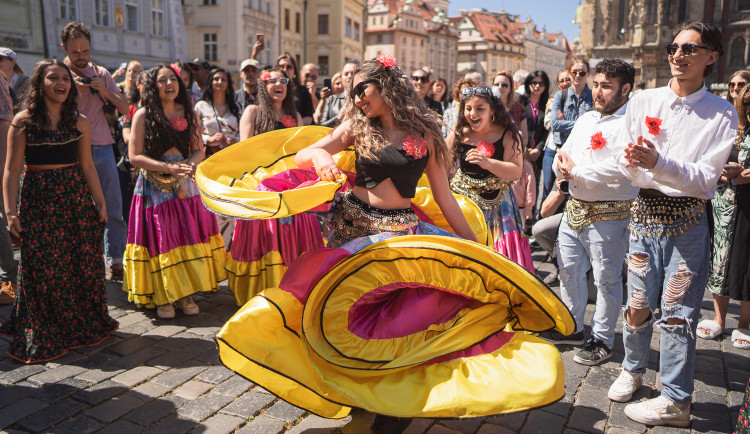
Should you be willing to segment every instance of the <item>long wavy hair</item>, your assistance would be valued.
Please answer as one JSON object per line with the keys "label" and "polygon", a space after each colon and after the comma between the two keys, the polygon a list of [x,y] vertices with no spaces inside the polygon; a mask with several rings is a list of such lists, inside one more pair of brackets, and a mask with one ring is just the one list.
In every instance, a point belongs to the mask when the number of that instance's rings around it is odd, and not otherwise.
{"label": "long wavy hair", "polygon": [[[276,128],[276,116],[275,107],[266,87],[266,82],[259,78],[257,88],[258,108],[255,113],[254,125],[255,129],[254,135],[271,131]],[[296,119],[295,86],[294,81],[290,79],[287,85],[287,90],[285,98],[282,103],[282,109],[284,114],[292,116]],[[267,72],[280,72],[285,78],[289,78],[283,69],[273,68]],[[261,75],[265,74],[265,70]]]}
{"label": "long wavy hair", "polygon": [[[508,130],[513,138],[513,148],[514,152],[521,153],[521,143],[519,139],[519,132],[518,128],[513,121],[502,103],[490,93],[484,94],[474,92],[462,97],[459,108],[458,119],[455,130],[455,139],[456,143],[463,142],[471,135],[472,131],[464,113],[465,109],[466,101],[473,97],[477,97],[486,101],[490,105],[491,123]],[[458,157],[458,146],[454,146],[453,153],[453,161],[455,162]]]}
{"label": "long wavy hair", "polygon": [[70,87],[67,97],[62,105],[61,118],[57,126],[58,130],[75,128],[77,121],[77,100],[78,92],[70,70],[63,62],[57,59],[47,59],[36,63],[30,79],[28,89],[25,96],[25,105],[28,116],[24,118],[20,125],[25,131],[28,143],[38,143],[42,138],[45,129],[51,129],[52,127],[44,95],[44,79],[48,68],[52,66],[60,66],[66,70],[70,78]]}
{"label": "long wavy hair", "polygon": [[742,138],[748,133],[747,128],[750,121],[750,110],[748,110],[748,106],[750,106],[750,86],[745,86],[739,93],[737,98],[734,102],[734,106],[738,114],[738,122],[737,137],[735,143],[740,150]]}
{"label": "long wavy hair", "polygon": [[[750,84],[750,70],[742,69],[737,71],[732,74],[727,82],[728,83],[738,76],[745,80],[746,83]],[[734,102],[730,92],[727,92],[726,98],[729,103],[734,104]],[[738,95],[739,97],[739,92]]]}
{"label": "long wavy hair", "polygon": [[[372,59],[360,63],[352,76],[360,75],[363,80],[374,80],[385,102],[391,109],[397,128],[409,131],[413,131],[425,137],[432,137],[437,158],[439,163],[446,161],[448,157],[447,147],[441,131],[441,125],[442,121],[438,115],[427,107],[425,100],[418,95],[409,77],[400,66],[395,66],[386,68],[376,60]],[[359,156],[366,159],[374,159],[377,151],[389,146],[383,135],[382,124],[379,118],[368,119],[359,107],[354,104],[353,87],[358,84],[351,80],[347,87],[344,111],[344,117],[351,121],[351,129],[345,133],[346,140],[353,140],[355,148]]]}
{"label": "long wavy hair", "polygon": [[167,150],[176,146],[185,158],[189,155],[190,143],[183,143],[177,131],[172,128],[170,121],[165,114],[157,85],[157,77],[160,70],[168,69],[177,75],[178,95],[174,102],[183,106],[184,116],[188,124],[187,129],[190,133],[191,139],[197,132],[198,123],[192,107],[192,100],[177,72],[167,64],[158,64],[148,70],[143,82],[144,90],[141,96],[141,106],[146,109],[144,146],[145,154],[158,160]]}
{"label": "long wavy hair", "polygon": [[227,79],[227,87],[225,93],[225,100],[230,113],[239,119],[241,115],[239,107],[236,102],[232,78],[223,68],[213,68],[210,72],[207,78],[207,84],[202,93],[201,100],[208,101],[213,107],[213,89],[212,82],[216,74],[223,73]]}

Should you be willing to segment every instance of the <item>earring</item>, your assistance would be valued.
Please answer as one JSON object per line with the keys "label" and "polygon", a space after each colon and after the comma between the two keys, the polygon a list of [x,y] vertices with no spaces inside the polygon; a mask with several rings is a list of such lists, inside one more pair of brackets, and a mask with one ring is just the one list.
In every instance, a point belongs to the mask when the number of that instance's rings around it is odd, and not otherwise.
{"label": "earring", "polygon": [[491,119],[491,123],[492,121],[494,124],[495,120],[495,115],[494,112]]}

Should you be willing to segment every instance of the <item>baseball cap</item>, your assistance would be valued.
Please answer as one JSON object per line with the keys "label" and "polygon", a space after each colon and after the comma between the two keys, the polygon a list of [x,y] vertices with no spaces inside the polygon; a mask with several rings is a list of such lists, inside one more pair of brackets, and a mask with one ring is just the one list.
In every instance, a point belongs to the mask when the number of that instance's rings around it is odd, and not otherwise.
{"label": "baseball cap", "polygon": [[[9,48],[4,47],[0,47],[0,56],[7,57],[15,61],[17,61],[17,56],[15,52]],[[19,65],[16,63],[14,67],[14,72],[19,75],[23,75],[23,72]]]}
{"label": "baseball cap", "polygon": [[261,65],[259,61],[254,59],[246,59],[241,62],[240,69],[240,71],[243,71],[246,67],[250,66],[254,67],[259,70],[261,69]]}
{"label": "baseball cap", "polygon": [[211,64],[205,59],[200,58],[196,58],[191,62],[188,63],[190,64],[198,66],[199,66],[205,69],[211,69]]}

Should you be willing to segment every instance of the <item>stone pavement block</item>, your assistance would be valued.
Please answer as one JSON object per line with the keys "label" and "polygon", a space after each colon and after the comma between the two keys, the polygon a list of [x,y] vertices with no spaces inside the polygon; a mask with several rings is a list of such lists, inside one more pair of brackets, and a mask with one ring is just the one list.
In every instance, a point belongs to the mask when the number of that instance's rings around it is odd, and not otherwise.
{"label": "stone pavement block", "polygon": [[560,416],[567,417],[570,412],[572,406],[572,402],[565,402],[562,400],[558,401],[558,402],[542,407],[543,410]]}
{"label": "stone pavement block", "polygon": [[76,434],[91,433],[101,428],[103,425],[99,422],[82,415],[79,415],[60,424],[54,427],[53,433],[58,434]]}
{"label": "stone pavement block", "polygon": [[718,395],[726,395],[727,386],[725,382],[723,374],[716,374],[714,369],[714,373],[699,372],[695,372],[694,377],[694,389]]}
{"label": "stone pavement block", "polygon": [[718,368],[719,370],[722,365],[723,361],[720,357],[715,357],[703,354],[697,354],[695,358],[695,371],[697,372],[716,373]]}
{"label": "stone pavement block", "polygon": [[233,401],[233,398],[225,395],[209,393],[189,402],[177,410],[177,414],[184,419],[188,419],[199,422],[205,419],[211,415],[217,412],[228,404]]}
{"label": "stone pavement block", "polygon": [[150,331],[156,328],[158,326],[151,319],[145,320],[132,324],[120,329],[119,331],[133,335],[143,336]]}
{"label": "stone pavement block", "polygon": [[104,353],[100,353],[89,355],[86,359],[81,361],[76,365],[88,370],[99,369],[106,369],[108,364],[115,360],[119,358],[119,356],[106,352]]}
{"label": "stone pavement block", "polygon": [[169,351],[158,357],[152,359],[148,361],[148,365],[160,368],[165,370],[184,363],[205,351],[200,346],[191,344],[190,346],[184,347],[178,351]]}
{"label": "stone pavement block", "polygon": [[127,392],[128,394],[147,401],[158,398],[172,390],[171,388],[148,381],[150,382],[143,383]]}
{"label": "stone pavement block", "polygon": [[166,350],[151,346],[142,348],[124,357],[118,359],[112,362],[111,365],[118,368],[127,369],[131,369],[146,364],[146,362],[157,357],[158,357],[166,352]]}
{"label": "stone pavement block", "polygon": [[118,383],[116,383],[110,380],[106,380],[91,387],[77,392],[72,396],[76,399],[82,401],[91,405],[95,405],[116,395],[118,395],[128,390],[128,388]]}
{"label": "stone pavement block", "polygon": [[191,379],[208,368],[205,366],[188,366],[190,365],[174,368],[169,370],[156,377],[152,380],[156,383],[161,384],[168,387],[175,388]]}
{"label": "stone pavement block", "polygon": [[115,434],[132,433],[139,432],[144,428],[131,422],[122,419],[117,421],[110,425],[108,425],[103,429],[97,432],[97,434]]}
{"label": "stone pavement block", "polygon": [[32,394],[38,387],[26,382],[21,382],[9,387],[4,387],[0,388],[0,408],[13,403]]}
{"label": "stone pavement block", "polygon": [[46,428],[59,422],[77,413],[87,406],[85,404],[69,398],[56,402],[52,405],[44,408],[18,421],[17,424],[20,428],[33,432],[40,432]]}
{"label": "stone pavement block", "polygon": [[[644,432],[642,431],[635,431],[622,428],[618,427],[612,427],[607,430],[607,434],[638,434]],[[645,426],[644,429],[645,431]]]}
{"label": "stone pavement block", "polygon": [[151,401],[125,415],[122,419],[144,426],[148,426],[176,410],[187,402],[184,398],[168,395]]}
{"label": "stone pavement block", "polygon": [[186,331],[184,331],[170,337],[170,339],[164,339],[156,343],[155,347],[161,348],[167,350],[174,351],[184,347],[185,346],[192,343],[198,337]]}
{"label": "stone pavement block", "polygon": [[126,356],[135,352],[143,348],[152,346],[155,342],[155,340],[144,336],[134,336],[117,344],[110,347],[109,350],[121,356]]}
{"label": "stone pavement block", "polygon": [[24,365],[10,371],[0,373],[0,385],[4,386],[8,386],[22,381],[29,377],[30,377],[45,371],[44,367],[40,365]]}
{"label": "stone pavement block", "polygon": [[449,428],[462,433],[474,433],[482,424],[485,418],[466,418],[464,419],[460,419],[450,420],[448,419],[437,422],[442,425]]}
{"label": "stone pavement block", "polygon": [[274,397],[270,395],[251,391],[244,394],[222,409],[221,412],[231,415],[247,418],[254,415],[274,401]]}
{"label": "stone pavement block", "polygon": [[595,408],[585,407],[575,407],[567,424],[568,427],[579,430],[594,433],[604,433],[608,416],[607,413]]}
{"label": "stone pavement block", "polygon": [[290,404],[285,401],[279,400],[264,413],[264,415],[277,418],[285,421],[290,423],[294,423],[297,419],[305,413],[305,410],[301,409]]}
{"label": "stone pavement block", "polygon": [[198,423],[193,420],[189,420],[182,418],[176,414],[171,414],[154,425],[149,428],[145,433],[152,434],[180,434],[188,432],[195,428]]}
{"label": "stone pavement block", "polygon": [[112,381],[131,387],[141,383],[163,372],[161,369],[148,366],[139,366],[117,375],[111,379]]}
{"label": "stone pavement block", "polygon": [[283,431],[285,426],[285,421],[275,418],[269,417],[264,415],[260,415],[252,420],[235,434],[277,434]]}
{"label": "stone pavement block", "polygon": [[736,371],[732,370],[728,370],[727,374],[728,386],[730,390],[740,391],[744,392],[748,381],[748,375],[743,372]]}
{"label": "stone pavement block", "polygon": [[513,434],[516,432],[507,428],[496,425],[485,423],[479,429],[476,434]]}
{"label": "stone pavement block", "polygon": [[68,378],[57,383],[45,384],[33,391],[29,396],[49,402],[57,401],[71,395],[76,392],[85,388],[88,387],[88,384],[71,378]]}
{"label": "stone pavement block", "polygon": [[194,379],[187,382],[182,385],[173,392],[174,395],[184,398],[188,400],[193,400],[211,390],[214,386],[213,384],[201,382]]}
{"label": "stone pavement block", "polygon": [[[608,421],[608,426],[641,433],[646,432],[646,426],[634,421],[625,415],[624,410],[625,406],[630,403],[625,403],[613,402],[610,411],[610,417]],[[631,402],[638,402],[637,398]]]}
{"label": "stone pavement block", "polygon": [[177,334],[186,330],[186,327],[182,326],[172,325],[161,325],[143,334],[143,336],[152,339],[156,340],[160,340]]}
{"label": "stone pavement block", "polygon": [[122,369],[109,368],[111,369],[94,369],[88,370],[82,373],[75,377],[75,379],[89,383],[94,384],[98,383],[105,380],[109,379],[125,371]]}
{"label": "stone pavement block", "polygon": [[446,427],[439,424],[435,424],[426,432],[429,434],[457,434],[461,432]]}
{"label": "stone pavement block", "polygon": [[501,425],[508,428],[515,430],[519,430],[523,425],[526,419],[529,414],[529,411],[522,411],[513,413],[493,416],[487,418],[486,422],[497,425]]}
{"label": "stone pavement block", "polygon": [[207,383],[215,384],[219,384],[226,380],[234,375],[234,372],[230,370],[223,366],[212,366],[207,370],[198,375],[196,378],[197,379]]}
{"label": "stone pavement block", "polygon": [[121,328],[117,331],[120,331],[127,326],[146,320],[151,320],[144,312],[140,311],[136,311],[128,314],[117,319]]}
{"label": "stone pavement block", "polygon": [[256,385],[253,383],[238,375],[234,373],[234,375],[214,388],[213,392],[235,397],[239,396]]}
{"label": "stone pavement block", "polygon": [[214,325],[199,327],[191,327],[190,332],[202,337],[212,337],[216,335],[219,331],[223,325],[223,323],[217,320]]}
{"label": "stone pavement block", "polygon": [[433,419],[418,418],[414,418],[409,426],[404,430],[402,434],[422,434],[426,432],[434,423]]}
{"label": "stone pavement block", "polygon": [[578,364],[573,359],[578,350],[578,347],[566,346],[560,346],[558,349],[571,348],[562,352],[562,359],[563,359],[566,376],[571,375],[579,377],[583,377],[587,375],[589,371],[590,366]]}
{"label": "stone pavement block", "polygon": [[566,421],[565,418],[540,410],[535,410],[530,413],[527,421],[521,432],[525,434],[532,434],[536,433],[543,434],[561,432]]}
{"label": "stone pavement block", "polygon": [[133,396],[125,394],[123,395],[117,396],[85,412],[86,416],[107,423],[111,422],[119,418],[144,404],[144,401]]}
{"label": "stone pavement block", "polygon": [[237,417],[224,414],[218,414],[211,417],[193,430],[196,433],[208,433],[215,434],[232,433],[238,427],[247,421],[245,418]]}
{"label": "stone pavement block", "polygon": [[70,377],[73,377],[85,371],[85,369],[77,366],[61,366],[37,374],[32,376],[28,377],[27,381],[38,386],[49,383],[55,383]]}
{"label": "stone pavement block", "polygon": [[694,400],[692,404],[692,428],[701,432],[711,431],[726,432],[730,432],[733,424],[730,420],[730,410],[726,404],[726,394],[717,395],[696,390],[693,396]]}
{"label": "stone pavement block", "polygon": [[607,397],[607,391],[591,386],[586,383],[580,389],[575,402],[575,408],[585,407],[595,409],[605,413],[609,412],[610,402],[611,402]]}
{"label": "stone pavement block", "polygon": [[12,404],[0,409],[0,428],[4,428],[9,426],[29,415],[39,410],[48,406],[48,403],[34,398],[26,397]]}
{"label": "stone pavement block", "polygon": [[202,353],[195,357],[194,360],[208,365],[213,365],[217,366],[222,364],[221,363],[218,351],[214,349]]}
{"label": "stone pavement block", "polygon": [[585,383],[586,384],[599,389],[607,391],[620,374],[620,369],[610,369],[599,366],[596,366],[591,368],[586,378]]}
{"label": "stone pavement block", "polygon": [[728,396],[728,402],[730,406],[730,411],[735,412],[739,412],[739,408],[744,402],[744,393],[737,391],[729,391]]}

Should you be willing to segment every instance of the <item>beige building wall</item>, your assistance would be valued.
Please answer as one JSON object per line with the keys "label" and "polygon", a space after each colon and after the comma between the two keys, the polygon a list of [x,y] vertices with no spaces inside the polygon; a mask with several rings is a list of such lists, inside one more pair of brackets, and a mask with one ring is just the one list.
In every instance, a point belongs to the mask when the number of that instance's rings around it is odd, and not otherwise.
{"label": "beige building wall", "polygon": [[0,0],[0,8],[3,12],[0,17],[0,45],[12,49],[18,55],[17,62],[26,75],[30,76],[36,62],[44,58],[44,34],[42,28],[42,2],[38,0],[29,0],[21,2],[14,0]]}
{"label": "beige building wall", "polygon": [[458,37],[456,32],[450,27],[446,25],[439,25],[434,30],[429,32],[429,38],[427,54],[427,64],[434,70],[433,78],[444,78],[450,87],[458,79],[456,70],[456,66],[458,55]]}
{"label": "beige building wall", "polygon": [[277,27],[279,31],[278,41],[280,42],[279,54],[288,53],[294,56],[299,66],[304,63],[305,37],[304,0],[280,0],[277,16]]}
{"label": "beige building wall", "polygon": [[[348,60],[362,60],[364,56],[365,23],[364,19],[366,4],[357,0],[310,0],[308,7],[304,63],[316,63],[319,67],[319,84],[322,84],[323,78],[330,77],[340,70],[344,62]],[[325,27],[327,22],[327,33]]]}

